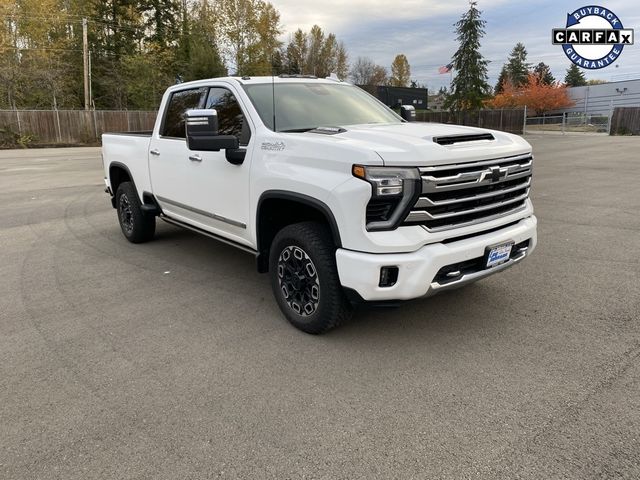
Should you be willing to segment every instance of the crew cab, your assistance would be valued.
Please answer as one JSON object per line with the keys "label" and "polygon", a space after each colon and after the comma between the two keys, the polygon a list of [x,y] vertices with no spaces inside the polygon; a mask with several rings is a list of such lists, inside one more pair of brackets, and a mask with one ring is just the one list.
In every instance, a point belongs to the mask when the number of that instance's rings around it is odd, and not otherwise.
{"label": "crew cab", "polygon": [[363,302],[394,302],[422,297],[469,284],[521,262],[536,248],[536,219],[529,196],[533,165],[532,147],[521,137],[503,132],[468,127],[407,121],[359,87],[330,78],[283,76],[208,79],[171,86],[164,94],[153,131],[102,135],[105,184],[125,238],[136,244],[153,239],[157,218],[225,242],[256,256],[258,272],[268,273],[275,298],[285,317],[296,327],[308,333],[322,333],[348,319],[355,304]]}

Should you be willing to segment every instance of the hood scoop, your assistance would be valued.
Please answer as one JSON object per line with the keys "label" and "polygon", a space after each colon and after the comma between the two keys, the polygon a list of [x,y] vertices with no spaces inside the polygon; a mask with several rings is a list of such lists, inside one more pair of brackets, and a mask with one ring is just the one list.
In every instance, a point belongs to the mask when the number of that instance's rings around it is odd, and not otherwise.
{"label": "hood scoop", "polygon": [[440,145],[451,145],[468,142],[484,140],[492,141],[496,139],[492,134],[488,133],[483,133],[479,134],[465,134],[461,135],[441,136],[433,137],[434,142]]}
{"label": "hood scoop", "polygon": [[314,129],[308,131],[311,133],[321,134],[326,135],[334,135],[346,132],[347,130],[341,127],[325,126],[321,126]]}

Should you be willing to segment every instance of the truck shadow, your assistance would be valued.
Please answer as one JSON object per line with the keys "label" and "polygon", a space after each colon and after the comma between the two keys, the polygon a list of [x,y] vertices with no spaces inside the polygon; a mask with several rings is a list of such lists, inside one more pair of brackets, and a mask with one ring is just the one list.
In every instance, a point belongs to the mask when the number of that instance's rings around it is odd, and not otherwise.
{"label": "truck shadow", "polygon": [[402,302],[393,307],[372,307],[365,305],[357,307],[351,320],[341,328],[344,336],[359,335],[382,335],[391,340],[395,337],[404,337],[418,334],[427,335],[457,332],[461,330],[480,329],[485,332],[500,328],[501,317],[505,312],[496,311],[494,304],[499,294],[492,286],[482,282],[436,295]]}
{"label": "truck shadow", "polygon": [[[504,296],[503,288],[494,284],[494,279],[486,279],[478,283],[430,297],[401,302],[397,306],[387,307],[361,305],[355,308],[353,318],[337,329],[323,335],[332,341],[349,341],[357,337],[360,343],[367,337],[376,338],[389,342],[407,337],[425,337],[440,334],[455,334],[455,332],[476,329],[484,334],[499,329],[502,321],[508,321],[508,317],[517,313],[506,308],[497,308]],[[200,276],[199,282],[208,278],[213,284],[229,281],[242,283],[243,287],[232,294],[243,297],[235,300],[249,303],[258,296],[264,300],[261,322],[274,322],[273,328],[280,330],[283,324],[290,328],[282,316],[272,295],[268,276],[257,273],[253,257],[230,246],[192,232],[165,224],[160,224],[156,240],[152,243],[171,257],[175,265],[207,273],[205,279]],[[216,301],[210,298],[202,301]]]}

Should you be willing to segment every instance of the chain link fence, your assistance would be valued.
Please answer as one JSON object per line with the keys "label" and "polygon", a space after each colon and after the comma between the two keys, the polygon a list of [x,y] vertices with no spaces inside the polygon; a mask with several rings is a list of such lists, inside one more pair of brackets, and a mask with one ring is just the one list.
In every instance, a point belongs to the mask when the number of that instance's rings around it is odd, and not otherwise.
{"label": "chain link fence", "polygon": [[610,130],[611,119],[610,115],[580,113],[566,113],[566,114],[529,117],[526,118],[524,133],[558,133],[562,134],[569,133],[594,133],[609,134]]}

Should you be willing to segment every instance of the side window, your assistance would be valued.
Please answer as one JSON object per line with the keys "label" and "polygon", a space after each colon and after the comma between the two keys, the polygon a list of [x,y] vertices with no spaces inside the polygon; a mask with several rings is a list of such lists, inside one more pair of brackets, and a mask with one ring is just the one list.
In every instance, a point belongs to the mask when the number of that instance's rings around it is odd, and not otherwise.
{"label": "side window", "polygon": [[203,108],[207,90],[206,88],[194,89],[179,91],[172,94],[166,112],[163,125],[161,132],[161,136],[181,138],[186,138],[184,113],[190,109]]}
{"label": "side window", "polygon": [[222,135],[234,135],[238,137],[241,145],[247,145],[250,139],[251,133],[245,117],[236,98],[231,91],[225,88],[217,87],[210,88],[206,104],[207,109],[211,108],[216,109],[218,117],[219,133]]}

